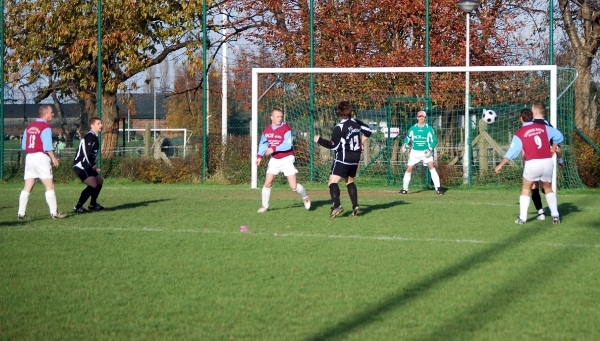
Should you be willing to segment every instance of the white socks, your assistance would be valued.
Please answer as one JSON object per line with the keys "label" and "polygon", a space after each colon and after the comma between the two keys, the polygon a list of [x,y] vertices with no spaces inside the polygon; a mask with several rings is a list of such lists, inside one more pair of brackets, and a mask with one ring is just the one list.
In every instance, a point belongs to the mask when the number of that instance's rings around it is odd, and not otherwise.
{"label": "white socks", "polygon": [[435,168],[434,168],[430,170],[431,178],[434,184],[435,189],[437,190],[440,186],[440,179],[438,174]]}
{"label": "white socks", "polygon": [[266,207],[265,208],[269,207],[269,203],[271,191],[271,188],[262,187],[262,207]]}
{"label": "white socks", "polygon": [[[412,173],[405,172],[403,180],[403,190],[408,190],[411,179],[411,177]],[[439,178],[438,176],[438,180],[439,182]]]}
{"label": "white socks", "polygon": [[50,210],[50,214],[52,215],[56,215],[57,213],[57,201],[54,189],[49,191],[46,191],[45,194],[46,201]]}
{"label": "white socks", "polygon": [[302,185],[298,183],[296,188],[295,191],[303,200],[306,196],[307,198],[307,194],[305,189]]}
{"label": "white socks", "polygon": [[18,215],[23,216],[25,215],[29,197],[30,193],[25,191],[22,191],[19,198],[19,202]]}
{"label": "white socks", "polygon": [[[57,201],[54,189],[45,192],[45,196],[51,215],[57,215]],[[25,215],[26,210],[30,193],[26,192],[27,191],[22,191],[19,198],[19,202],[18,215],[23,216]]]}
{"label": "white socks", "polygon": [[[434,168],[430,170],[431,178],[434,184],[434,186],[437,190],[441,185],[439,176],[435,168]],[[403,180],[403,190],[408,190],[411,179],[412,173],[405,172]]]}
{"label": "white socks", "polygon": [[557,204],[557,197],[555,192],[550,192],[552,193],[546,193],[545,195],[546,201],[551,212],[551,216],[554,217],[558,217],[559,215]]}
{"label": "white socks", "polygon": [[520,208],[520,213],[519,217],[523,222],[527,221],[527,215],[528,209],[530,202],[530,197],[521,195],[519,198]]}

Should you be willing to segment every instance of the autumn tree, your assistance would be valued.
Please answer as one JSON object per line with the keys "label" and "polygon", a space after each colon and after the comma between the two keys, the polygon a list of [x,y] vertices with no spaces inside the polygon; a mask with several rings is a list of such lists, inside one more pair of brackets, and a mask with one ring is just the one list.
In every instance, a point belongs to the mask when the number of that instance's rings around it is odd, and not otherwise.
{"label": "autumn tree", "polygon": [[[253,67],[265,67],[273,64],[273,58],[272,51],[260,44],[252,44],[253,49],[237,49],[229,52],[228,73],[228,88],[226,94],[222,93],[222,73],[221,64],[215,61],[211,64],[208,74],[209,125],[207,130],[212,134],[221,133],[222,115],[222,95],[228,96],[227,106],[228,120],[233,119],[232,125],[233,131],[229,131],[229,134],[236,134],[241,131],[247,134],[249,121],[251,117],[251,71]],[[176,68],[176,72],[173,93],[167,100],[167,125],[172,128],[186,128],[198,132],[203,131],[202,106],[203,91],[197,86],[201,80],[202,70],[190,67],[186,62]],[[202,58],[198,54],[195,58]]]}
{"label": "autumn tree", "polygon": [[[314,66],[319,67],[405,67],[426,66],[426,11],[429,10],[429,66],[465,66],[466,43],[465,34],[465,14],[456,6],[456,0],[431,1],[428,10],[424,2],[404,0],[366,0],[362,1],[324,1],[314,2]],[[261,0],[261,4],[270,10],[263,15],[264,23],[253,38],[259,41],[265,41],[281,57],[270,67],[308,67],[310,50],[309,2],[289,0]],[[512,37],[518,30],[520,21],[528,20],[515,13],[515,6],[509,6],[510,1],[500,0],[483,1],[481,5],[471,16],[470,55],[471,65],[505,65],[508,57],[515,59],[515,55],[507,55],[506,50],[520,43]],[[369,105],[375,110],[378,100],[380,109],[389,97],[409,97],[424,93],[425,83],[423,79],[412,79],[403,75],[384,75],[362,76],[338,75],[334,77],[316,76],[319,86],[314,89],[316,107],[332,106],[332,101],[341,98],[350,98],[363,107]],[[430,85],[435,91],[430,94],[434,105],[444,112],[444,125],[457,126],[458,112],[464,105],[465,74],[453,74],[432,79]],[[300,91],[302,76],[291,76],[285,81],[294,81],[294,91]],[[363,102],[354,92],[358,88],[353,84],[359,84],[365,87]],[[329,124],[320,121],[322,116],[316,115],[316,126]],[[355,83],[350,83],[350,78],[355,78]],[[450,131],[448,138],[455,138]],[[283,92],[281,88],[275,91]]]}
{"label": "autumn tree", "polygon": [[598,112],[592,97],[592,91],[596,87],[592,85],[593,80],[592,67],[594,62],[598,57],[598,51],[600,47],[600,1],[594,0],[558,0],[559,9],[562,20],[562,26],[568,38],[574,59],[572,65],[577,70],[578,76],[575,85],[575,116],[574,121],[576,126],[583,129],[591,129],[595,127],[598,116]]}
{"label": "autumn tree", "polygon": [[[102,99],[96,98],[98,84],[97,73],[97,1],[6,0],[5,5],[5,24],[7,81],[14,86],[25,84],[33,85],[37,90],[36,103],[56,93],[61,98],[74,95],[80,101],[87,117],[95,116],[97,100],[102,100],[102,118],[105,129],[103,135],[103,156],[112,157],[116,145],[119,114],[117,110],[116,94],[119,89],[124,90],[124,83],[133,76],[165,60],[168,56],[178,53],[192,62],[198,62],[194,55],[203,49],[215,52],[223,41],[218,34],[222,25],[220,19],[222,13],[228,17],[226,25],[229,29],[228,39],[233,39],[242,32],[256,26],[255,13],[246,13],[237,1],[208,2],[206,31],[215,31],[207,38],[208,46],[202,46],[202,1],[166,1],[106,0],[102,2]],[[224,3],[231,7],[223,8]]]}

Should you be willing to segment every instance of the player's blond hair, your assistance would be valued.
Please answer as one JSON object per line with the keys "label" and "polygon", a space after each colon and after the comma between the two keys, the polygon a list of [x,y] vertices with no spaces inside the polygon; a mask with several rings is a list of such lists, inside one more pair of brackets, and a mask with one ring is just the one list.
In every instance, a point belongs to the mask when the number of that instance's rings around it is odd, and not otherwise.
{"label": "player's blond hair", "polygon": [[52,111],[53,110],[51,106],[52,105],[43,104],[45,105],[41,105],[38,110],[38,116],[41,117],[45,115],[48,111]]}
{"label": "player's blond hair", "polygon": [[544,117],[546,107],[544,103],[540,101],[536,101],[532,106],[532,111],[535,117],[535,115],[537,115],[543,117]]}

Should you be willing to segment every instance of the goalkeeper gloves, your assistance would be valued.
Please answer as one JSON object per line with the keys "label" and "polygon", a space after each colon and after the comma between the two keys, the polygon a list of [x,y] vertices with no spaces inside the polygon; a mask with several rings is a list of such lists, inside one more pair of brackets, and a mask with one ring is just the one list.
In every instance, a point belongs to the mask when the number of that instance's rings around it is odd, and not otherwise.
{"label": "goalkeeper gloves", "polygon": [[406,144],[403,144],[401,148],[401,152],[404,153],[408,151],[410,147]]}
{"label": "goalkeeper gloves", "polygon": [[431,157],[433,154],[433,149],[428,149],[424,151],[424,156],[427,158]]}

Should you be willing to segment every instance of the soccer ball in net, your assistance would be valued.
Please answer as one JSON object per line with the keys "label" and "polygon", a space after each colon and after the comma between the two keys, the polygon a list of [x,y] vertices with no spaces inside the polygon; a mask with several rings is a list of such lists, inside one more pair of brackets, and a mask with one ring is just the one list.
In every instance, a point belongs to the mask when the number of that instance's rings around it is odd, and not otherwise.
{"label": "soccer ball in net", "polygon": [[484,123],[490,124],[494,123],[497,118],[497,115],[495,111],[491,110],[484,109],[483,112],[482,116],[482,120],[486,122]]}

